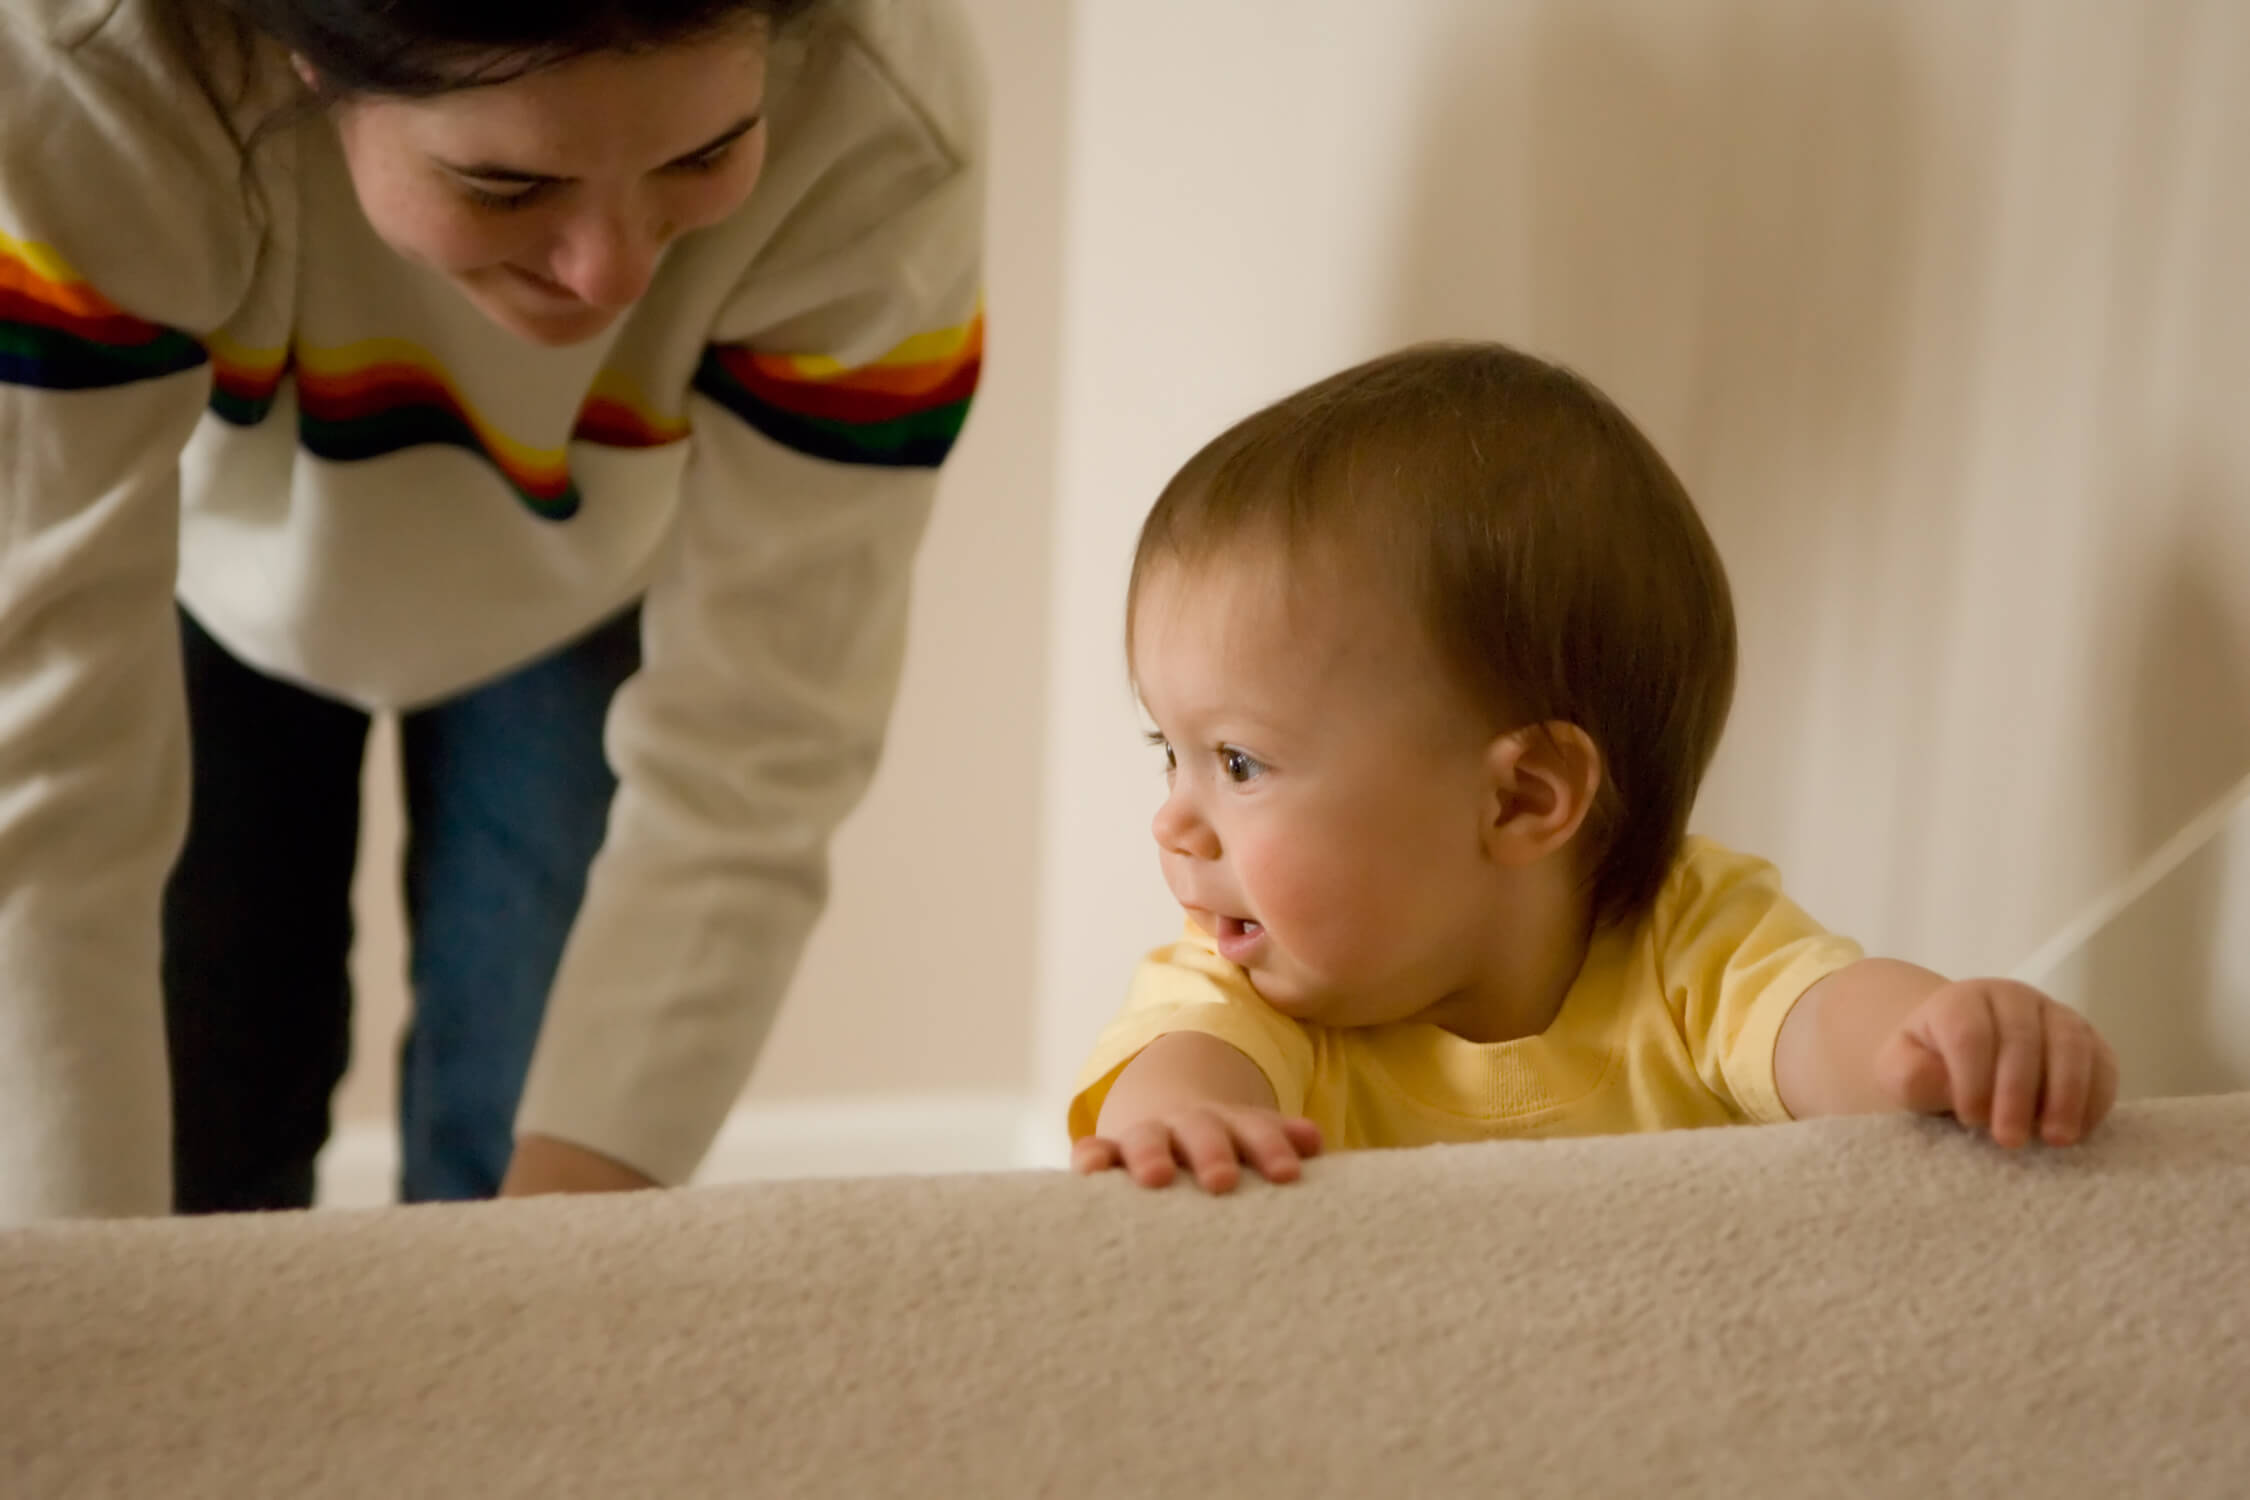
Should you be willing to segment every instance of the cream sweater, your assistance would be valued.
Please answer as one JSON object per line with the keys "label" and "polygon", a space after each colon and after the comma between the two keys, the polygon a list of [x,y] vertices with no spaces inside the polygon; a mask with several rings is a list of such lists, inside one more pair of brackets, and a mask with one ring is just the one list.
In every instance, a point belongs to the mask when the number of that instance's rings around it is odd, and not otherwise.
{"label": "cream sweater", "polygon": [[767,100],[771,156],[758,188],[733,219],[674,244],[642,304],[598,340],[541,350],[492,327],[443,280],[380,244],[361,215],[328,121],[316,115],[266,140],[250,158],[154,39],[145,0],[0,0],[0,1222],[59,1213],[159,1211],[167,1205],[167,1109],[158,982],[158,896],[184,826],[187,752],[173,598],[251,665],[374,710],[424,705],[509,670],[642,597],[645,667],[619,694],[606,731],[620,792],[555,989],[519,1121],[673,1181],[691,1172],[743,1082],[825,893],[827,838],[872,774],[899,671],[910,566],[942,459],[963,418],[981,357],[982,86],[963,23],[945,2],[853,0],[776,48]]}

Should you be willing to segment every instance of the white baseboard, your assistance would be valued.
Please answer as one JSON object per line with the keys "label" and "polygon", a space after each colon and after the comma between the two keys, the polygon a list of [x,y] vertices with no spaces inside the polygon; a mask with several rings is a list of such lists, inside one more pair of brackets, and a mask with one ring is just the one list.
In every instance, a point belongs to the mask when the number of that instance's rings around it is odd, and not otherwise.
{"label": "white baseboard", "polygon": [[[994,1171],[1060,1164],[1060,1128],[1016,1094],[945,1093],[809,1099],[745,1104],[727,1120],[695,1181],[700,1184],[793,1178]],[[319,1162],[319,1203],[325,1207],[370,1207],[395,1201],[398,1152],[395,1128],[387,1122],[357,1122],[337,1129]]]}
{"label": "white baseboard", "polygon": [[1021,1095],[943,1092],[939,1094],[823,1098],[744,1105],[728,1118],[695,1180],[698,1184],[791,1178],[929,1174],[1009,1170],[1026,1164],[1020,1153],[1028,1110]]}
{"label": "white baseboard", "polygon": [[1057,1101],[1024,1101],[1018,1107],[1015,1146],[1015,1162],[1020,1169],[1064,1169],[1070,1164],[1071,1146],[1066,1130],[1068,1100]]}
{"label": "white baseboard", "polygon": [[353,1122],[335,1128],[317,1162],[316,1205],[323,1207],[366,1208],[395,1202],[399,1153],[395,1126],[389,1123]]}

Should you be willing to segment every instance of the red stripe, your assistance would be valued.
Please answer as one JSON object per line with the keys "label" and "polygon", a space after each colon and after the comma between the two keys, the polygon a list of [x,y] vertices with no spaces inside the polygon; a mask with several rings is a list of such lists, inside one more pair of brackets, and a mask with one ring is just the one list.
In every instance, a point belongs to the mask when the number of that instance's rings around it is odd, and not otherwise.
{"label": "red stripe", "polygon": [[31,325],[66,333],[87,341],[111,347],[133,347],[153,342],[167,331],[162,326],[118,312],[89,316],[41,299],[17,288],[0,285],[0,321]]}
{"label": "red stripe", "polygon": [[449,388],[423,371],[402,363],[372,366],[343,376],[323,375],[299,370],[300,398],[318,406],[322,420],[361,420],[380,416],[403,405],[441,405],[468,420]]}
{"label": "red stripe", "polygon": [[396,415],[403,408],[419,406],[440,409],[456,420],[477,445],[477,449],[521,490],[537,499],[555,501],[569,492],[572,480],[566,462],[531,469],[499,450],[463,407],[449,387],[428,372],[406,364],[394,362],[358,370],[342,376],[322,376],[299,369],[300,402],[308,416],[327,424],[374,423]]}
{"label": "red stripe", "polygon": [[229,395],[262,401],[276,392],[288,369],[286,361],[266,369],[227,364],[214,358],[213,362],[216,384]]}
{"label": "red stripe", "polygon": [[817,384],[777,379],[758,367],[747,350],[726,349],[719,351],[720,362],[751,396],[767,405],[797,415],[857,425],[881,423],[968,400],[976,392],[982,361],[974,358],[957,367],[942,382],[913,393],[860,390],[839,384]]}
{"label": "red stripe", "polygon": [[686,434],[669,431],[623,402],[596,396],[589,399],[580,414],[573,433],[574,439],[616,448],[653,448],[677,441]]}
{"label": "red stripe", "polygon": [[754,354],[751,367],[764,379],[799,386],[849,389],[862,392],[901,395],[924,395],[950,380],[958,369],[980,363],[984,345],[984,321],[980,315],[955,349],[946,356],[910,364],[879,364],[841,370],[823,377],[802,372],[792,357]]}

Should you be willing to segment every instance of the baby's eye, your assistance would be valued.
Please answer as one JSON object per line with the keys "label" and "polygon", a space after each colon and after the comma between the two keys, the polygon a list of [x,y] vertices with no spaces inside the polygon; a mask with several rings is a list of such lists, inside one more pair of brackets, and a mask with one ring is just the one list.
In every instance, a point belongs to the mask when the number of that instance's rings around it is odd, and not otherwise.
{"label": "baby's eye", "polygon": [[1235,747],[1223,746],[1219,751],[1221,766],[1230,781],[1244,783],[1256,778],[1265,769],[1256,758]]}
{"label": "baby's eye", "polygon": [[1168,778],[1175,772],[1177,763],[1175,750],[1161,733],[1151,732],[1146,735],[1147,742],[1162,752],[1164,772]]}

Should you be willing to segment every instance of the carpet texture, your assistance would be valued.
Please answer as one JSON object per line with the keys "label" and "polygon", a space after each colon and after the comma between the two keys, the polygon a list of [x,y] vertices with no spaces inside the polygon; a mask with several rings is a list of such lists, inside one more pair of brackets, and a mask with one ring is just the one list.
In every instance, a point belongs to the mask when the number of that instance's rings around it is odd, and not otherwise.
{"label": "carpet texture", "polygon": [[8,1496],[751,1496],[1866,1495],[2239,1496],[2250,1492],[2250,1096],[2126,1106],[2087,1149],[2009,1157],[1942,1124],[1896,1119],[1361,1155],[1316,1163],[1302,1185],[1215,1199],[1050,1174],[782,1184],[599,1200],[37,1228],[0,1235],[0,1492]]}

